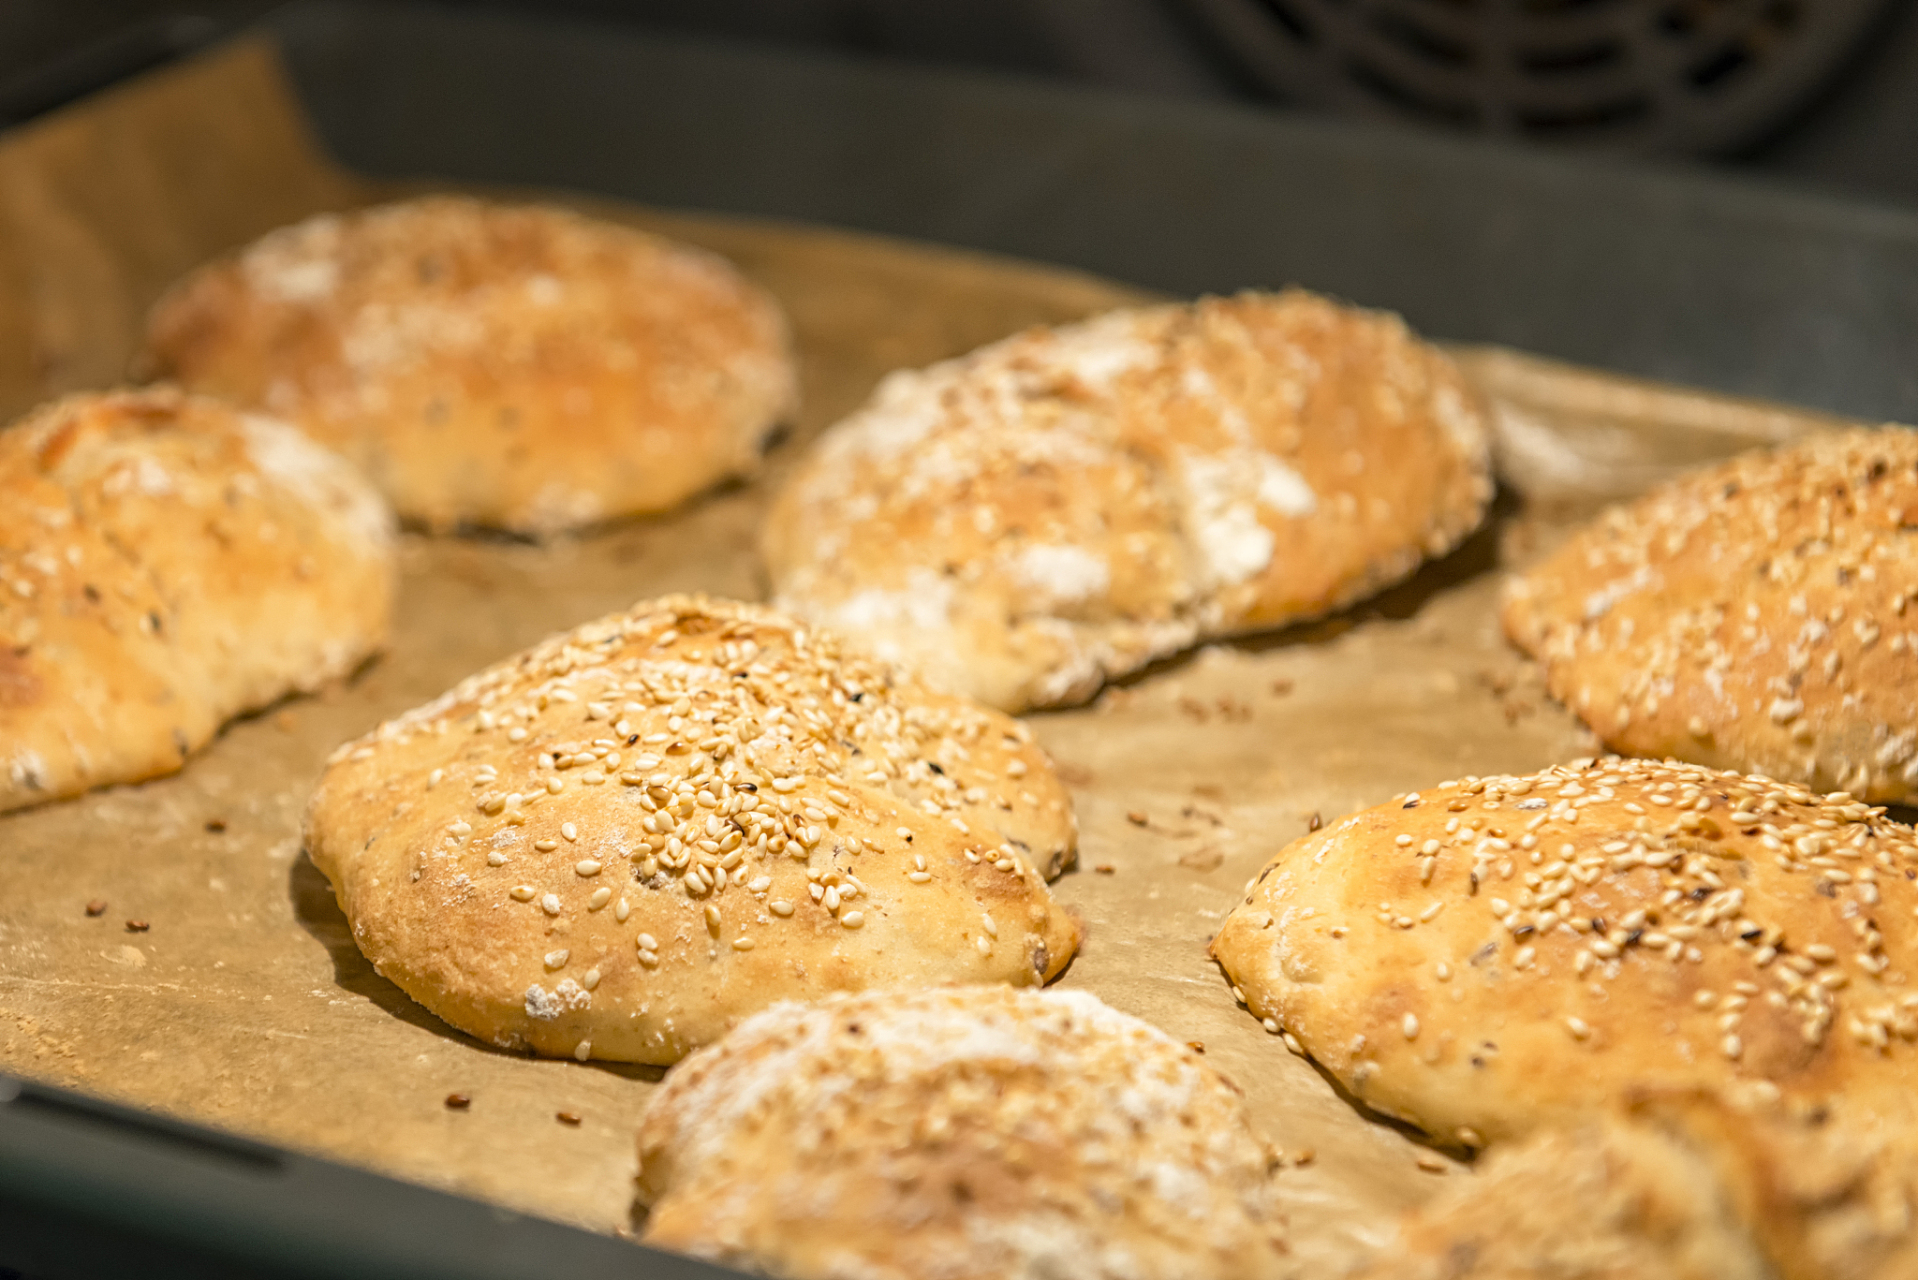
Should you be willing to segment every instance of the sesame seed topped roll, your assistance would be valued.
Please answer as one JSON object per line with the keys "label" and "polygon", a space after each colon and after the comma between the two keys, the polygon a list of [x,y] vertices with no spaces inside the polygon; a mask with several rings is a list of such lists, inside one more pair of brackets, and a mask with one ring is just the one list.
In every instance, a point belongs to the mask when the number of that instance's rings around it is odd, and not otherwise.
{"label": "sesame seed topped roll", "polygon": [[1410,574],[1426,557],[1444,554],[1478,526],[1492,492],[1484,412],[1455,365],[1393,316],[1350,308],[1295,289],[1107,313],[1075,324],[1030,330],[929,368],[894,372],[863,407],[828,431],[775,500],[761,537],[779,605],[848,632],[938,684],[1008,710],[1082,702],[1112,679],[1208,638],[1266,629],[1338,609]]}
{"label": "sesame seed topped roll", "polygon": [[638,1194],[650,1207],[646,1243],[793,1280],[843,1278],[1163,1280],[1254,1279],[1290,1274],[1275,1191],[1277,1156],[1250,1128],[1241,1094],[1194,1049],[1082,992],[966,987],[934,991],[868,993],[769,1009],[670,1073],[640,1125]]}
{"label": "sesame seed topped roll", "polygon": [[488,1042],[550,1055],[668,1064],[770,1002],[875,986],[973,982],[1042,983],[1065,968],[1080,932],[1045,887],[1073,856],[1074,824],[1068,794],[1024,725],[964,700],[928,691],[901,670],[862,657],[835,638],[765,608],[697,597],[665,597],[550,638],[336,751],[307,810],[307,849],[332,883],[358,944],[379,971],[448,1022]]}
{"label": "sesame seed topped roll", "polygon": [[1445,1142],[1474,1147],[1601,1107],[1630,1087],[1703,1087],[1808,1101],[1918,1089],[1918,844],[1912,831],[1853,798],[1690,765],[1610,758],[1530,775],[1454,781],[1345,818],[1289,846],[1250,884],[1211,949],[1254,1014],[1288,1035],[1367,1104],[1410,1121]]}
{"label": "sesame seed topped roll", "polygon": [[775,301],[715,254],[559,208],[435,196],[313,218],[275,232],[181,280],[154,308],[147,327],[148,361],[186,386],[279,414],[363,467],[403,517],[435,530],[479,526],[542,535],[634,513],[661,511],[718,482],[756,467],[764,438],[796,407],[797,376],[786,323]]}
{"label": "sesame seed topped roll", "polygon": [[0,812],[173,772],[235,716],[347,675],[387,641],[398,576],[392,515],[375,489],[346,463],[283,422],[238,412],[223,403],[162,387],[71,396],[40,408],[0,433]]}
{"label": "sesame seed topped roll", "polygon": [[1543,664],[1548,687],[1616,751],[1755,772],[1824,790],[1842,788],[1873,803],[1909,803],[1918,798],[1918,430],[1888,427],[1819,434],[1787,449],[1749,454],[1667,485],[1635,503],[1610,511],[1508,587],[1503,617],[1508,636]]}

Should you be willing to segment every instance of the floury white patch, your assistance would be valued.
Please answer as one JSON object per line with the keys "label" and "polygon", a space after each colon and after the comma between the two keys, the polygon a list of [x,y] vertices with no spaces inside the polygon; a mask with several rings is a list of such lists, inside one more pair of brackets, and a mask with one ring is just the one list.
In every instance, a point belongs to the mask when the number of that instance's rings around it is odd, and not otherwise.
{"label": "floury white patch", "polygon": [[1203,640],[1277,627],[1344,607],[1403,578],[1477,528],[1492,495],[1488,423],[1453,362],[1391,318],[1295,291],[1115,311],[1058,327],[1029,329],[956,358],[888,376],[868,402],[827,431],[775,501],[763,536],[777,601],[809,618],[854,630],[871,649],[918,668],[929,680],[1008,710],[1074,704],[1106,683]]}
{"label": "floury white patch", "polygon": [[528,1016],[541,1021],[554,1021],[565,1012],[590,1008],[593,995],[571,978],[560,979],[551,992],[536,983],[528,987],[524,1000],[525,1010]]}

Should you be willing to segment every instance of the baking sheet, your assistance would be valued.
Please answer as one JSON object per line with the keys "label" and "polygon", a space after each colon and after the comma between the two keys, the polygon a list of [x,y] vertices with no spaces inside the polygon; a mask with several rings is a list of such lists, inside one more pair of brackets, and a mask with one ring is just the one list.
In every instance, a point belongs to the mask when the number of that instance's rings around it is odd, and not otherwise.
{"label": "baking sheet", "polygon": [[[793,318],[804,365],[805,414],[759,481],[713,493],[678,512],[540,546],[500,539],[407,539],[395,647],[351,682],[237,723],[177,776],[0,818],[0,1067],[602,1231],[630,1230],[631,1132],[657,1070],[514,1057],[452,1031],[371,971],[298,839],[299,810],[331,747],[547,633],[667,590],[760,597],[752,537],[767,491],[806,439],[858,403],[884,371],[953,355],[1018,328],[1142,299],[1142,293],[1066,271],[819,229],[649,212],[589,201],[589,207],[717,249],[778,294]],[[1446,560],[1350,614],[1166,663],[1080,709],[1031,720],[1073,787],[1082,829],[1080,868],[1054,888],[1088,923],[1086,947],[1063,979],[1192,1041],[1247,1091],[1257,1122],[1290,1157],[1283,1179],[1300,1274],[1327,1274],[1385,1236],[1395,1214],[1465,1170],[1355,1109],[1236,1006],[1204,946],[1246,878],[1307,825],[1458,774],[1529,770],[1595,749],[1498,637],[1493,610],[1500,567],[1538,551],[1604,498],[1634,491],[1671,470],[1831,421],[1813,415],[1631,382],[1494,350],[1460,353],[1496,405],[1508,481],[1492,524]],[[117,91],[0,141],[0,410],[12,415],[51,393],[113,381],[125,369],[145,306],[179,271],[289,219],[386,194],[319,157],[267,46],[248,42]]]}

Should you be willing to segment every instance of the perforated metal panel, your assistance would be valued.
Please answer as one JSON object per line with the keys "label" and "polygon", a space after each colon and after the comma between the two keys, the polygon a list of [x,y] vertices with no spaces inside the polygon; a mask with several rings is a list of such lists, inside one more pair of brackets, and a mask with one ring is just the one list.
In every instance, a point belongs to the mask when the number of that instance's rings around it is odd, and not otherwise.
{"label": "perforated metal panel", "polygon": [[1872,23],[1897,0],[1181,0],[1255,80],[1281,98],[1377,116],[1391,116],[1498,134],[1643,152],[1705,153],[1730,149],[1756,139],[1791,117],[1854,51]]}

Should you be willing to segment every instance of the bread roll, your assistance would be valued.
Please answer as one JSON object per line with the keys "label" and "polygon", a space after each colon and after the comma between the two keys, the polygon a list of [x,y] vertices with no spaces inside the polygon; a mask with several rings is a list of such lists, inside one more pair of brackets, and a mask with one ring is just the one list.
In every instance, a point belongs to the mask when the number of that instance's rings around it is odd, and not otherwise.
{"label": "bread roll", "polygon": [[1009,710],[1082,701],[1103,683],[1205,638],[1268,628],[1338,608],[1409,574],[1425,556],[1442,554],[1478,525],[1491,493],[1484,414],[1453,364],[1388,315],[1352,310],[1295,290],[1111,313],[1073,325],[1029,331],[938,366],[890,375],[865,407],[829,431],[777,498],[762,538],[779,605],[861,637],[939,684]]}
{"label": "bread roll", "polygon": [[925,690],[903,671],[859,657],[834,637],[757,606],[669,596],[553,637],[468,679],[437,700],[393,720],[335,753],[307,810],[307,850],[332,883],[359,946],[381,973],[449,1023],[489,1043],[547,1054],[666,1064],[772,1002],[873,986],[973,982],[1042,983],[1062,970],[1078,945],[1078,924],[1052,901],[1044,882],[1072,857],[1075,830],[1067,793],[1024,725],[965,701]]}
{"label": "bread roll", "polygon": [[634,230],[551,207],[498,205],[444,195],[308,219],[186,277],[155,307],[148,325],[150,363],[185,384],[282,415],[364,467],[406,518],[438,530],[471,524],[540,535],[631,513],[664,510],[724,478],[753,469],[766,434],[794,411],[797,382],[786,325],[775,303],[717,256]]}
{"label": "bread roll", "polygon": [[1133,1280],[1272,1277],[1281,1274],[1285,1244],[1272,1190],[1276,1159],[1248,1126],[1240,1094],[1193,1050],[1082,992],[1027,992],[977,987],[912,993],[870,993],[769,1009],[674,1071],[654,1096],[640,1131],[639,1197],[651,1206],[646,1243],[796,1280],[999,1280],[1010,1277]]}
{"label": "bread roll", "polygon": [[1918,436],[1910,428],[1890,427],[1818,435],[1786,449],[1750,454],[1667,485],[1635,503],[1612,510],[1510,586],[1503,614],[1507,634],[1544,664],[1547,686],[1615,750],[1759,773],[1825,790],[1841,788],[1872,802],[1910,804],[1918,795]]}
{"label": "bread roll", "polygon": [[70,396],[39,409],[0,433],[0,812],[174,771],[233,716],[345,674],[386,642],[397,577],[390,514],[376,492],[347,465],[288,426],[166,388]]}
{"label": "bread roll", "polygon": [[1918,1263],[1918,1184],[1909,1101],[1882,1114],[1837,1107],[1736,1106],[1707,1090],[1639,1091],[1619,1110],[1494,1150],[1476,1165],[1474,1177],[1455,1180],[1402,1221],[1399,1232],[1353,1280],[1482,1280],[1547,1276],[1560,1280],[1891,1280],[1912,1275]]}
{"label": "bread roll", "polygon": [[1405,1216],[1396,1237],[1349,1280],[1722,1280],[1777,1280],[1730,1192],[1718,1182],[1712,1161],[1692,1145],[1652,1125],[1608,1118],[1542,1134],[1488,1155],[1469,1177],[1453,1180],[1428,1202]]}
{"label": "bread roll", "polygon": [[1444,1142],[1475,1146],[1576,1119],[1634,1087],[1697,1088],[1814,1103],[1842,1094],[1857,1100],[1918,1088],[1918,919],[1918,844],[1912,831],[1848,796],[1817,797],[1795,786],[1692,766],[1613,758],[1550,769],[1537,775],[1452,781],[1335,822],[1284,849],[1248,888],[1211,947],[1254,1015],[1284,1029],[1364,1103],[1412,1122]]}
{"label": "bread roll", "polygon": [[1707,1165],[1780,1280],[1898,1280],[1918,1273],[1918,1158],[1917,1097],[1875,1095],[1868,1099],[1843,1098],[1810,1106],[1733,1107],[1707,1092],[1635,1099],[1631,1112],[1638,1128],[1653,1126],[1672,1140],[1684,1143]]}

